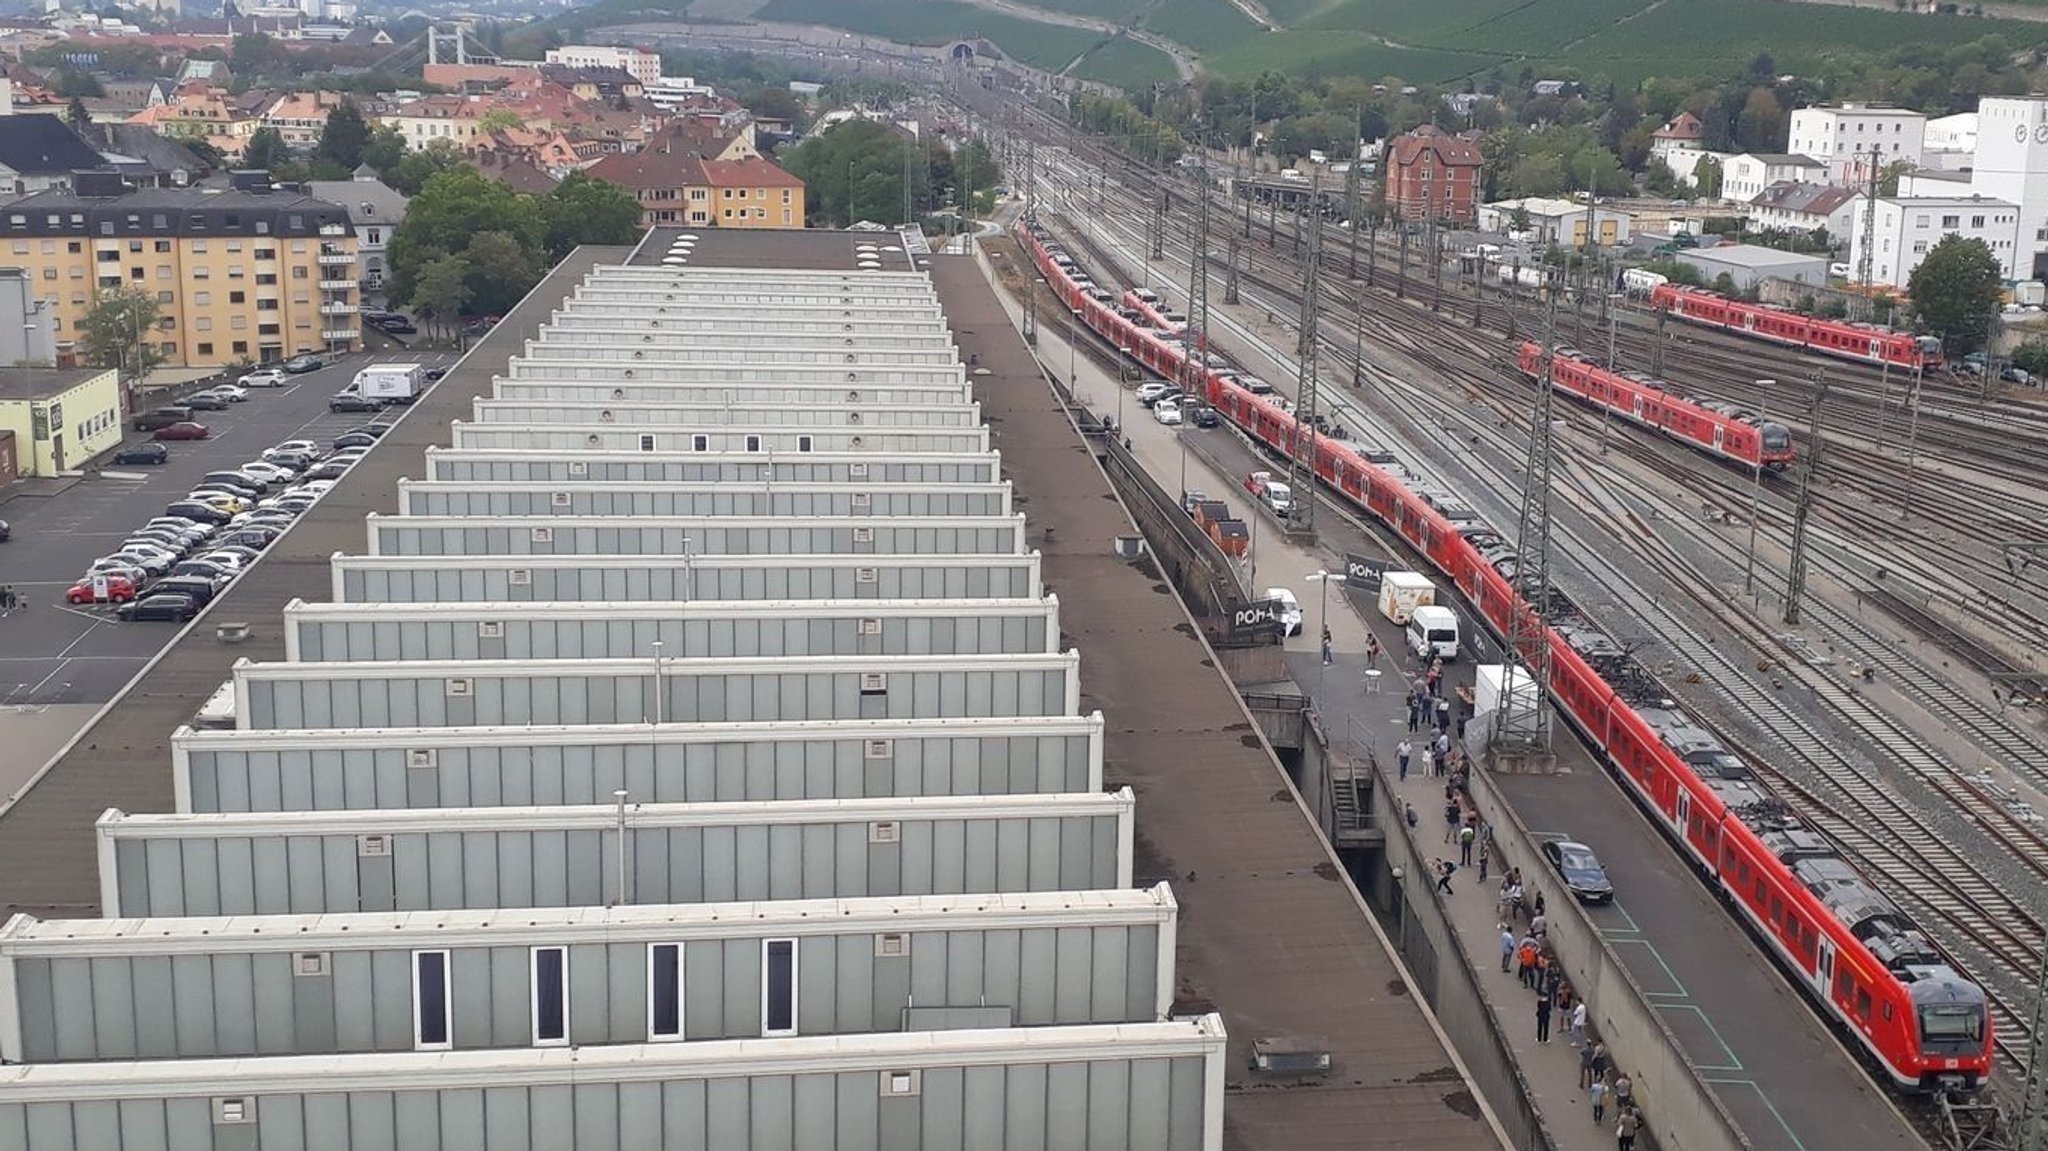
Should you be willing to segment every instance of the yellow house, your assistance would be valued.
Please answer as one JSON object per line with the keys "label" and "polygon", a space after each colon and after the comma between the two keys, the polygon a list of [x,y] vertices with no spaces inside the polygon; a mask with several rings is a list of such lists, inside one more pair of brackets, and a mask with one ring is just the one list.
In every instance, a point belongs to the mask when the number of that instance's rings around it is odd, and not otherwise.
{"label": "yellow house", "polygon": [[120,385],[115,369],[84,369],[0,368],[0,430],[13,431],[19,469],[22,476],[50,477],[78,467],[95,456],[120,444],[123,434]]}

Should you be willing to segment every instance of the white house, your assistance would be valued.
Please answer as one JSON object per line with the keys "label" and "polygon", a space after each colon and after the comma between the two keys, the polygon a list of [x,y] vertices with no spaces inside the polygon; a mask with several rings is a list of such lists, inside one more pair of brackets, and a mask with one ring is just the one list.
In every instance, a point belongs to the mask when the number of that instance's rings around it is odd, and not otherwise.
{"label": "white house", "polygon": [[1805,155],[1740,153],[1723,160],[1722,198],[1742,203],[1749,203],[1773,184],[1783,182],[1824,182],[1826,165]]}
{"label": "white house", "polygon": [[1986,97],[1979,102],[1979,122],[1971,189],[1973,193],[2018,204],[2016,268],[2022,279],[2038,279],[2048,272],[2048,96]]}
{"label": "white house", "polygon": [[1794,110],[1790,116],[1789,150],[1821,161],[1827,169],[1823,182],[1852,185],[1867,183],[1872,166],[1872,154],[1875,150],[1877,171],[1899,161],[1915,165],[1920,164],[1927,121],[1923,113],[1906,109],[1847,102],[1837,105],[1823,105]]}
{"label": "white house", "polygon": [[1596,223],[1597,243],[1602,246],[1626,245],[1632,233],[1633,218],[1628,212],[1608,207],[1589,208],[1587,204],[1561,199],[1530,197],[1480,205],[1477,223],[1481,231],[1503,233],[1512,230],[1518,211],[1526,216],[1529,229],[1538,243],[1555,243],[1565,247],[1579,247],[1586,244],[1588,223]]}
{"label": "white house", "polygon": [[372,169],[365,165],[356,170],[353,179],[346,181],[310,181],[309,190],[316,198],[345,206],[357,237],[357,277],[364,292],[380,290],[389,274],[387,251],[391,239],[402,221],[409,201],[407,197],[381,182]]}
{"label": "white house", "polygon": [[1787,181],[1771,185],[1750,201],[1749,222],[1753,227],[1803,232],[1825,229],[1830,237],[1840,241],[1849,237],[1852,217],[1862,201],[1855,189],[1840,186]]}
{"label": "white house", "polygon": [[604,68],[621,70],[633,76],[643,87],[657,83],[662,79],[661,59],[658,53],[627,47],[582,45],[566,45],[545,51],[545,62],[575,68]]}
{"label": "white house", "polygon": [[1733,155],[1710,151],[1696,145],[1672,143],[1658,157],[1680,182],[1693,183],[1700,160],[1712,158],[1724,168]]}
{"label": "white house", "polygon": [[1927,120],[1921,161],[1923,167],[1952,171],[1972,168],[1977,145],[1979,115],[1975,111]]}
{"label": "white house", "polygon": [[2013,280],[2020,207],[2011,202],[1975,195],[1943,197],[1880,197],[1876,203],[1871,226],[1866,229],[1864,213],[1854,214],[1850,255],[1852,266],[1859,266],[1866,249],[1870,252],[1873,284],[1904,291],[1912,273],[1934,245],[1950,235],[1983,240],[1998,259],[2004,279]]}

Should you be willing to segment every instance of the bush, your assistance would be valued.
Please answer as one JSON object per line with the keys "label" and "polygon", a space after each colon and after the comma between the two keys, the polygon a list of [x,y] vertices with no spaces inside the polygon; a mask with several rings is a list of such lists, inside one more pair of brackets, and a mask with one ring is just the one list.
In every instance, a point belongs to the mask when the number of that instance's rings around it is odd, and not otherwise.
{"label": "bush", "polygon": [[2012,364],[2037,377],[2048,377],[2048,337],[2037,337],[2028,340],[2013,350],[2010,357]]}

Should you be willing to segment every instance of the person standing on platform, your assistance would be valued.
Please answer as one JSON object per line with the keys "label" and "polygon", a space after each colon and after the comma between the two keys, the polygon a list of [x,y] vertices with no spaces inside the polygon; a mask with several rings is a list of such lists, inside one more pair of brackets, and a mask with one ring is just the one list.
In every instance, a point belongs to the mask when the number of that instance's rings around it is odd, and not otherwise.
{"label": "person standing on platform", "polygon": [[1613,1084],[1613,1101],[1618,1112],[1626,1112],[1633,1109],[1632,1090],[1633,1086],[1631,1078],[1624,1072],[1618,1072]]}
{"label": "person standing on platform", "polygon": [[1608,1089],[1604,1081],[1595,1080],[1587,1087],[1591,1103],[1593,1119],[1596,1125],[1604,1124],[1604,1117],[1606,1096]]}
{"label": "person standing on platform", "polygon": [[1459,828],[1460,864],[1467,867],[1471,866],[1473,850],[1476,839],[1476,831],[1468,822]]}
{"label": "person standing on platform", "polygon": [[1422,707],[1418,691],[1412,691],[1408,698],[1408,731],[1412,734],[1419,730]]}
{"label": "person standing on platform", "polygon": [[1413,748],[1412,742],[1404,738],[1397,746],[1396,750],[1397,754],[1398,776],[1399,780],[1405,781],[1408,777]]}
{"label": "person standing on platform", "polygon": [[1570,1019],[1571,1044],[1576,1048],[1590,1050],[1585,1047],[1588,1013],[1586,1003],[1582,998],[1573,1003]]}
{"label": "person standing on platform", "polygon": [[1323,625],[1321,632],[1321,640],[1320,647],[1323,666],[1330,666],[1333,662],[1332,636],[1328,625]]}
{"label": "person standing on platform", "polygon": [[1536,1034],[1537,1042],[1541,1044],[1548,1044],[1549,1040],[1552,1009],[1552,1004],[1550,998],[1546,996],[1539,996],[1536,1005]]}
{"label": "person standing on platform", "polygon": [[1618,1122],[1616,1131],[1618,1151],[1633,1151],[1637,1135],[1641,1125],[1639,1114],[1633,1107],[1622,1106],[1617,1102]]}
{"label": "person standing on platform", "polygon": [[1513,931],[1504,920],[1499,923],[1500,939],[1500,969],[1502,973],[1508,972],[1517,948]]}
{"label": "person standing on platform", "polygon": [[1451,725],[1451,704],[1447,698],[1439,697],[1435,704],[1435,726],[1438,730],[1447,732]]}
{"label": "person standing on platform", "polygon": [[[1594,1045],[1586,1044],[1580,1047],[1580,1071],[1579,1086],[1590,1090],[1596,1082],[1596,1076],[1594,1070],[1595,1052]],[[1595,1111],[1595,1122],[1601,1119],[1596,1096]],[[1604,1093],[1604,1082],[1600,1086]]]}
{"label": "person standing on platform", "polygon": [[1448,799],[1445,808],[1446,832],[1443,843],[1452,843],[1459,829],[1461,811],[1455,799]]}
{"label": "person standing on platform", "polygon": [[1381,650],[1381,646],[1376,634],[1369,633],[1365,650],[1366,662],[1368,668],[1376,667],[1377,661]]}
{"label": "person standing on platform", "polygon": [[1405,819],[1407,824],[1410,829],[1416,829],[1419,825],[1419,816],[1412,802],[1405,804]]}

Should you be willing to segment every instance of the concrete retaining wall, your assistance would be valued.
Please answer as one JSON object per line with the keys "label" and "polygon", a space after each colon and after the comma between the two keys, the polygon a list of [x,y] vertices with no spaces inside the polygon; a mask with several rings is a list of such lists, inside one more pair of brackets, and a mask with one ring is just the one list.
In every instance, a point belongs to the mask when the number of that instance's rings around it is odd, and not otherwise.
{"label": "concrete retaining wall", "polygon": [[[1547,931],[1570,983],[1588,1002],[1591,1029],[1597,1032],[1632,1078],[1649,1134],[1664,1151],[1735,1151],[1753,1146],[1684,1054],[1675,1036],[1577,901],[1561,896],[1547,903]],[[1481,816],[1492,825],[1496,847],[1508,862],[1536,875],[1542,866],[1535,839],[1494,788],[1486,770],[1471,773],[1468,787]]]}

